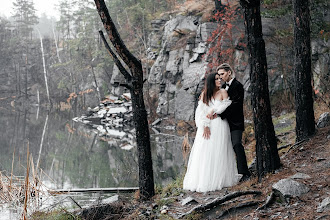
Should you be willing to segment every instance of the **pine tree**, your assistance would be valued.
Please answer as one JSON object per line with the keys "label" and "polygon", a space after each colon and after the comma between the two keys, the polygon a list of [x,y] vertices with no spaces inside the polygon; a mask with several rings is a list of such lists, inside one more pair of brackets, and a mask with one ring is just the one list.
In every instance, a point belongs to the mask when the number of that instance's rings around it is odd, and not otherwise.
{"label": "pine tree", "polygon": [[263,39],[260,11],[260,0],[240,0],[241,4],[244,9],[245,24],[247,40],[248,40],[249,61],[250,69],[251,94],[256,142],[257,168],[259,178],[261,178],[265,173],[273,171],[280,167],[280,159],[278,154],[277,145],[273,123],[272,123],[270,102],[268,85],[267,64],[265,47],[265,43]]}
{"label": "pine tree", "polygon": [[15,21],[16,27],[21,37],[23,37],[27,39],[32,36],[31,35],[33,30],[34,25],[38,24],[38,18],[36,15],[36,9],[35,9],[33,1],[25,0],[15,0],[17,1],[13,3],[14,9],[13,7],[14,11],[13,17]]}
{"label": "pine tree", "polygon": [[295,60],[294,64],[295,68],[295,97],[296,119],[296,135],[297,141],[303,140],[315,133],[315,123],[313,105],[313,95],[311,81],[311,53],[310,30],[310,22],[309,1],[303,0],[293,0],[294,10],[294,42]]}

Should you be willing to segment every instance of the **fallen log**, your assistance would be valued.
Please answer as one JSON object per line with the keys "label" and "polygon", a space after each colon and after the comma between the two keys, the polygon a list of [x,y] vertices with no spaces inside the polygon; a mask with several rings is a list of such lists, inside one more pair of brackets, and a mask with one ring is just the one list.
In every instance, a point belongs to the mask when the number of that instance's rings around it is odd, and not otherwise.
{"label": "fallen log", "polygon": [[95,188],[77,189],[65,189],[49,190],[49,193],[53,194],[62,193],[83,193],[100,192],[105,192],[109,193],[116,192],[129,193],[137,191],[140,188],[138,187],[119,187],[117,188]]}
{"label": "fallen log", "polygon": [[261,192],[259,191],[239,191],[235,192],[228,194],[221,198],[216,198],[212,201],[208,203],[196,206],[189,211],[179,216],[180,219],[186,216],[195,212],[203,212],[207,210],[215,207],[225,202],[238,197],[245,195],[253,194],[256,195],[261,195]]}

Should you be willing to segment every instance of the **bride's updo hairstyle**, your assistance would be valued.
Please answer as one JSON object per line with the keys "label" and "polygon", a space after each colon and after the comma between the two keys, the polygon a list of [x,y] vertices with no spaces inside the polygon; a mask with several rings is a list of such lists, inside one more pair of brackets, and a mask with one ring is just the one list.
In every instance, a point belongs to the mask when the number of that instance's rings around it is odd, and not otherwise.
{"label": "bride's updo hairstyle", "polygon": [[213,96],[214,93],[217,88],[215,82],[215,76],[219,74],[216,73],[211,73],[207,75],[206,81],[202,95],[202,98],[201,96],[203,103],[205,103],[207,106],[209,103],[209,102]]}

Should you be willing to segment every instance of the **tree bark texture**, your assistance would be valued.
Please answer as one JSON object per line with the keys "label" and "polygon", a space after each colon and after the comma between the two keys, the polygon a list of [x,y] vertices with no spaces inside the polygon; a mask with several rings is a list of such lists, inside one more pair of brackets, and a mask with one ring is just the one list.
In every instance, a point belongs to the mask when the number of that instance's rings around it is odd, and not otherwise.
{"label": "tree bark texture", "polygon": [[[130,69],[130,73],[124,69],[120,62],[109,46],[107,48],[109,53],[114,59],[116,64],[125,78],[127,83],[126,87],[129,88],[132,97],[133,117],[136,130],[136,136],[138,152],[139,180],[140,199],[150,199],[155,193],[154,188],[154,184],[152,162],[150,140],[149,129],[143,95],[143,73],[141,61],[131,54],[123,42],[112,20],[105,4],[104,0],[94,0],[99,14],[109,37],[109,38],[117,53]],[[106,44],[105,38],[104,43]]]}
{"label": "tree bark texture", "polygon": [[315,122],[313,106],[313,97],[311,81],[311,53],[310,30],[310,24],[309,1],[303,0],[293,0],[294,12],[294,46],[295,58],[294,62],[295,70],[295,97],[296,119],[296,132],[297,142],[307,138],[315,133]]}
{"label": "tree bark texture", "polygon": [[241,0],[240,2],[244,9],[245,23],[246,34],[248,42],[250,72],[251,92],[251,99],[253,110],[254,126],[256,143],[257,165],[258,176],[260,180],[264,174],[275,170],[280,167],[280,160],[277,149],[277,143],[273,123],[272,124],[271,111],[268,85],[267,64],[265,46],[262,33],[262,26],[260,12],[260,0]]}

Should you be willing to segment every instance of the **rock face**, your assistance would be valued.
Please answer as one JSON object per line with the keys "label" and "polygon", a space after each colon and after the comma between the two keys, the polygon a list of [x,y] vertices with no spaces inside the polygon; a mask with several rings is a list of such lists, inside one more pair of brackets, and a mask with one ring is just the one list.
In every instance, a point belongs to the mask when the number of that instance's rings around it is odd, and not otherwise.
{"label": "rock face", "polygon": [[[151,86],[151,93],[158,96],[158,102],[157,113],[163,116],[170,114],[174,114],[175,118],[181,120],[192,120],[194,111],[195,95],[196,86],[200,83],[200,79],[204,76],[207,63],[200,57],[207,52],[206,41],[217,26],[213,23],[204,23],[199,25],[199,18],[195,16],[185,16],[179,15],[174,18],[166,22],[161,28],[165,29],[162,34],[155,25],[154,33],[151,34],[149,46],[151,51],[159,51],[154,63],[151,68],[148,80]],[[157,33],[159,37],[157,41]],[[158,44],[155,42],[162,42]]]}
{"label": "rock face", "polygon": [[300,196],[308,192],[309,190],[309,188],[305,185],[289,178],[287,179],[283,179],[279,181],[272,186],[272,188],[276,195],[277,195],[283,199],[284,200],[287,198],[293,197]]}
{"label": "rock face", "polygon": [[[164,117],[169,115],[173,116],[178,120],[193,120],[197,100],[202,88],[202,80],[206,72],[214,71],[214,66],[209,69],[208,65],[211,60],[218,57],[217,52],[209,53],[210,48],[214,46],[216,40],[210,43],[210,38],[219,25],[217,22],[213,22],[203,19],[202,15],[188,13],[173,15],[163,15],[162,17],[151,22],[152,30],[148,39],[148,58],[151,65],[148,76],[149,90],[149,95],[158,99],[157,112],[160,117]],[[278,16],[265,16],[262,18],[263,32],[267,56],[268,68],[268,78],[270,95],[283,95],[283,91],[292,91],[294,79],[293,62],[293,38],[292,31],[289,24],[292,23],[291,15],[289,14]],[[243,18],[239,18],[231,24],[236,28],[232,32],[232,39],[223,39],[221,45],[221,50],[232,48],[232,58],[237,79],[243,84],[246,92],[246,98],[249,99],[249,75],[248,56],[244,34],[245,30]],[[313,72],[321,73],[315,76],[315,89],[322,89],[322,81],[318,80],[324,76],[329,68],[330,58],[326,51],[329,47],[328,41],[313,39],[312,44]],[[118,71],[114,69],[113,79],[111,80],[114,86],[124,79],[120,76],[116,76]],[[120,95],[120,88],[113,88],[113,91],[116,95]],[[234,2],[229,0],[230,4]]]}

